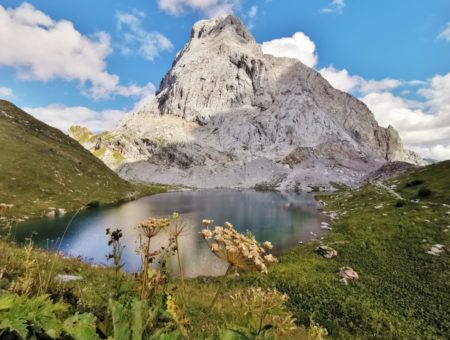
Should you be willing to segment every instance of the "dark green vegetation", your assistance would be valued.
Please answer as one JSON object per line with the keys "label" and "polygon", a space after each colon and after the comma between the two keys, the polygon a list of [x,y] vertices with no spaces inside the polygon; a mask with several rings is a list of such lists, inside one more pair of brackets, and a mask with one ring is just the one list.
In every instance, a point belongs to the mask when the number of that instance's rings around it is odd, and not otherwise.
{"label": "dark green vegetation", "polygon": [[45,124],[34,118],[7,101],[0,100],[0,203],[13,204],[13,208],[7,211],[6,217],[41,216],[47,212],[49,207],[62,208],[69,211],[77,209],[91,202],[105,204],[133,198],[140,195],[163,192],[164,188],[156,186],[151,187],[134,185],[121,179],[98,159],[92,155],[77,142],[67,136],[60,131]]}
{"label": "dark green vegetation", "polygon": [[[320,325],[327,328],[332,338],[425,339],[445,339],[450,333],[450,257],[448,252],[436,257],[426,253],[434,243],[450,246],[450,160],[410,172],[387,182],[388,186],[396,184],[396,191],[406,199],[399,204],[398,199],[382,188],[371,185],[352,191],[344,191],[320,198],[327,203],[326,210],[337,211],[340,217],[333,225],[333,229],[322,242],[339,251],[336,259],[326,260],[313,251],[321,243],[313,242],[298,247],[282,257],[280,263],[272,268],[267,278],[262,281],[251,276],[242,279],[245,284],[255,284],[273,286],[290,296],[289,304],[297,318],[306,324],[311,314]],[[354,284],[344,285],[336,274],[342,266],[350,266],[359,274],[360,280]],[[432,194],[422,196],[423,189],[428,189]]]}

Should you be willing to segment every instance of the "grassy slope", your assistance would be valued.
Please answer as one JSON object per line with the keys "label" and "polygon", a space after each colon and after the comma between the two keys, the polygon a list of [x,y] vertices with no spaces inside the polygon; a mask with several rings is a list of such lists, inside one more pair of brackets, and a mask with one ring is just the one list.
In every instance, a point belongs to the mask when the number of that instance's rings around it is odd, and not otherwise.
{"label": "grassy slope", "polygon": [[[431,245],[438,243],[450,246],[450,224],[450,207],[445,205],[450,203],[450,161],[411,172],[389,182],[397,185],[397,191],[406,198],[416,200],[418,190],[422,187],[431,188],[432,195],[415,203],[408,201],[404,207],[395,207],[397,199],[381,188],[369,185],[354,191],[344,191],[321,199],[327,202],[327,210],[340,212],[341,217],[333,226],[333,230],[322,242],[338,250],[339,256],[332,260],[323,259],[313,251],[319,242],[298,247],[281,258],[281,263],[273,268],[268,277],[259,283],[276,287],[290,296],[290,305],[300,321],[307,322],[311,315],[322,325],[328,328],[333,338],[426,339],[438,338],[443,339],[450,334],[450,256],[446,254],[436,257],[425,253]],[[342,266],[350,266],[360,274],[359,283],[346,286],[340,282],[337,273]],[[415,187],[405,185],[415,179],[422,179],[424,183]],[[261,281],[255,277],[251,276],[242,279],[247,284]],[[382,208],[376,209],[381,204]]]}
{"label": "grassy slope", "polygon": [[74,210],[89,202],[111,203],[125,198],[140,191],[147,193],[162,190],[156,187],[150,188],[137,187],[121,179],[112,171],[75,141],[58,130],[47,125],[34,118],[7,101],[0,100],[0,203],[14,204],[14,208],[8,211],[9,216],[39,216],[45,213],[48,207],[64,208],[68,210]]}
{"label": "grassy slope", "polygon": [[[445,339],[450,333],[450,313],[448,306],[450,299],[450,258],[448,254],[437,257],[426,254],[430,246],[438,242],[450,246],[450,232],[444,232],[450,224],[449,206],[443,206],[449,202],[450,161],[411,172],[389,182],[397,185],[397,192],[409,199],[417,199],[417,192],[422,187],[428,187],[433,191],[432,195],[416,203],[408,201],[404,207],[396,207],[397,199],[380,187],[369,185],[354,191],[344,191],[320,198],[327,202],[327,210],[339,212],[341,216],[323,242],[338,250],[339,256],[335,259],[327,260],[313,252],[318,242],[307,243],[294,249],[280,258],[280,263],[270,268],[269,275],[265,276],[250,274],[228,279],[226,293],[241,286],[254,285],[275,287],[289,295],[289,306],[300,322],[307,324],[310,317],[328,329],[332,338],[417,339]],[[52,296],[58,298],[62,288],[69,293],[65,298],[77,300],[76,310],[91,311],[101,318],[106,309],[107,298],[112,289],[115,279],[112,271],[88,266],[76,260],[65,260],[53,254],[56,262],[54,273],[82,274],[83,280],[68,284],[68,287],[51,287]],[[214,279],[188,280],[189,304],[187,308],[192,327],[198,335],[211,332],[218,326],[228,321],[238,322],[240,314],[228,308],[225,299],[220,299],[217,309],[205,320],[204,315],[220,280]],[[5,275],[10,281],[23,274],[24,253],[23,249],[0,241],[0,251],[11,256],[0,257],[0,267],[7,268]],[[358,283],[345,286],[337,276],[338,268],[349,265],[361,275]],[[48,255],[34,252],[41,271],[48,273],[50,264]],[[136,283],[131,275],[126,277],[129,295],[136,294]],[[415,179],[422,179],[424,183],[413,187],[405,185]]]}

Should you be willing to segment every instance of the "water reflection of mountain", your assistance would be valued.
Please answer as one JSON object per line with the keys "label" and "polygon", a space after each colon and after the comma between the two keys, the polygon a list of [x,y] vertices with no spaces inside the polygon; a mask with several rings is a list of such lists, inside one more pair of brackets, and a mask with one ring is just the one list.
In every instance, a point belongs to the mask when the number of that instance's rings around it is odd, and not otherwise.
{"label": "water reflection of mountain", "polygon": [[[105,228],[123,228],[126,247],[124,254],[125,268],[130,271],[139,270],[140,259],[136,252],[138,232],[134,226],[149,216],[155,217],[168,216],[174,211],[179,212],[187,227],[181,240],[181,248],[186,274],[191,277],[202,275],[220,275],[226,267],[212,255],[204,242],[198,234],[201,229],[201,220],[206,218],[215,220],[216,224],[221,225],[226,221],[233,223],[238,231],[251,230],[259,241],[268,240],[275,244],[274,253],[279,253],[296,245],[299,241],[311,238],[311,233],[320,233],[317,204],[311,195],[290,193],[225,190],[203,190],[199,191],[174,192],[147,197],[114,207],[84,211],[74,219],[61,245],[61,250],[67,254],[89,258],[98,263],[105,263],[105,256],[108,252]],[[20,225],[14,230],[17,242],[22,242],[33,234],[33,241],[40,247],[55,248],[71,216],[67,216],[60,218],[48,218],[28,221]],[[152,243],[153,247],[159,247],[167,243],[167,235],[161,234]],[[171,268],[176,268],[175,263]]]}

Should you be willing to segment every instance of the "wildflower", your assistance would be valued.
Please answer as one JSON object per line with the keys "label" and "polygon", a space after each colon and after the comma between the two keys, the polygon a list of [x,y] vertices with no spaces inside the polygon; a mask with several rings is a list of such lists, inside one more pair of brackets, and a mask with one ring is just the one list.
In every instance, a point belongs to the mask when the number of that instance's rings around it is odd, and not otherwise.
{"label": "wildflower", "polygon": [[149,277],[149,263],[152,263],[156,255],[158,254],[150,252],[150,245],[152,238],[156,236],[161,230],[167,228],[170,224],[169,219],[165,218],[161,219],[153,218],[148,218],[139,224],[138,228],[141,232],[146,238],[146,242],[141,246],[141,251],[143,255],[143,267],[141,289],[141,299],[147,297],[147,284]]}
{"label": "wildflower", "polygon": [[267,263],[275,263],[279,261],[271,254],[268,255],[266,255],[265,254],[264,259]]}
{"label": "wildflower", "polygon": [[274,246],[270,243],[272,242],[266,241],[263,243],[263,248],[269,250],[271,250],[273,247]]}
{"label": "wildflower", "polygon": [[207,219],[203,219],[202,223],[205,228],[207,228],[212,224],[215,222],[212,220]]}
{"label": "wildflower", "polygon": [[161,219],[153,218],[148,218],[139,224],[138,227],[147,238],[152,238],[158,234],[160,230],[167,228],[170,224],[169,220],[165,218]]}
{"label": "wildflower", "polygon": [[208,240],[211,239],[211,238],[213,234],[209,229],[204,229],[202,232],[202,234],[204,238],[204,239]]}
{"label": "wildflower", "polygon": [[217,256],[227,262],[235,269],[255,270],[263,273],[267,273],[267,264],[273,263],[277,261],[273,255],[265,255],[265,249],[270,249],[272,246],[270,242],[265,242],[262,248],[250,231],[244,235],[237,232],[231,223],[225,222],[224,227],[216,226],[212,232],[209,228],[212,222],[211,220],[204,220],[203,224],[208,228],[201,231],[202,235],[208,244],[212,252]]}

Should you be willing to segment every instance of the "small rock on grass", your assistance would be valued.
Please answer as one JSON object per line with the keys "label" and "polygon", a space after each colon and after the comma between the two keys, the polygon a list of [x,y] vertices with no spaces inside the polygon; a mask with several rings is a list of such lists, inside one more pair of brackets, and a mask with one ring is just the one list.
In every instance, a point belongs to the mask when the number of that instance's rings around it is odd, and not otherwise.
{"label": "small rock on grass", "polygon": [[436,244],[432,246],[426,253],[435,256],[439,256],[444,253],[445,253],[447,249],[444,245],[440,244]]}
{"label": "small rock on grass", "polygon": [[345,283],[346,285],[350,282],[354,282],[358,280],[359,278],[359,274],[350,267],[346,266],[345,267],[341,267],[338,275],[341,277],[341,281]]}
{"label": "small rock on grass", "polygon": [[63,274],[59,274],[55,276],[55,281],[62,282],[68,282],[81,280],[82,278],[81,276],[71,275]]}
{"label": "small rock on grass", "polygon": [[322,245],[317,248],[316,247],[316,252],[317,252],[325,258],[330,259],[336,257],[338,254],[338,252],[334,249],[330,247],[325,245]]}

